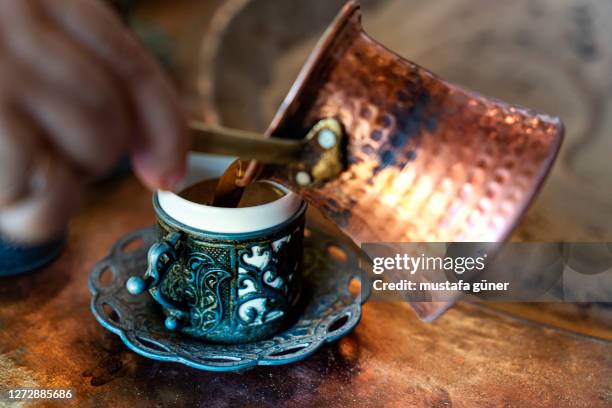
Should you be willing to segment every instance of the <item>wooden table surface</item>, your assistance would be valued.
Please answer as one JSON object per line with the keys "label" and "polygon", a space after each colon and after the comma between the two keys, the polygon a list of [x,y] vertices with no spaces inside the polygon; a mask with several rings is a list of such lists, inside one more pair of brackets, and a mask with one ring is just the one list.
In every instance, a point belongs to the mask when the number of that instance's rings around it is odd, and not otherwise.
{"label": "wooden table surface", "polygon": [[366,303],[362,320],[354,332],[337,343],[328,345],[304,361],[281,367],[259,367],[236,373],[216,373],[202,372],[177,364],[152,361],[129,351],[118,338],[101,327],[89,310],[90,296],[87,286],[87,276],[90,269],[119,237],[134,229],[149,225],[154,221],[149,194],[131,176],[96,186],[90,193],[84,210],[71,227],[68,245],[60,259],[48,267],[32,274],[0,281],[0,385],[11,387],[72,388],[77,395],[70,403],[80,407],[143,407],[200,406],[204,407],[247,406],[390,406],[443,407],[504,406],[559,407],[563,406],[608,407],[612,404],[612,343],[529,322],[495,310],[461,303],[433,324],[422,323],[404,303]]}

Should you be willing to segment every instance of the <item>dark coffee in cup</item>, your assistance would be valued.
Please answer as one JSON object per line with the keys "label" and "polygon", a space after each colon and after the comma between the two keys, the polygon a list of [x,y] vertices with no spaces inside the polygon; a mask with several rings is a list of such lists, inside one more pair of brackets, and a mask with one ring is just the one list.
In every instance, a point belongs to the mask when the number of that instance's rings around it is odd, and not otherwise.
{"label": "dark coffee in cup", "polygon": [[[261,181],[257,181],[248,185],[245,189],[237,208],[252,207],[258,205],[266,204],[275,201],[286,194],[273,184]],[[212,199],[219,180],[220,179],[216,178],[202,181],[188,187],[179,193],[179,196],[192,202],[205,205],[211,205]]]}

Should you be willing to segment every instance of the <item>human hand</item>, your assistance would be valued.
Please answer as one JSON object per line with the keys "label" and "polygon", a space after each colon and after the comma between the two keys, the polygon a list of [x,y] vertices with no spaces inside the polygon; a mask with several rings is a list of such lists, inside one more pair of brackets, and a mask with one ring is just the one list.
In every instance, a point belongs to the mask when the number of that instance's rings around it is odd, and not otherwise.
{"label": "human hand", "polygon": [[106,5],[98,0],[0,0],[0,234],[16,241],[38,242],[52,238],[61,232],[77,209],[84,184],[88,179],[108,173],[125,153],[130,154],[136,175],[151,189],[172,189],[183,177],[188,142],[185,122],[176,94],[159,68]]}

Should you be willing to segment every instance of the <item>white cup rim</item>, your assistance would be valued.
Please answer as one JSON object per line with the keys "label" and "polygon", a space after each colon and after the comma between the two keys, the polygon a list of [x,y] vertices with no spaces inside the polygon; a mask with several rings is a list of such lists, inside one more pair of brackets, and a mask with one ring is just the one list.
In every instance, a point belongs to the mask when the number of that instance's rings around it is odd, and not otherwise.
{"label": "white cup rim", "polygon": [[[164,191],[158,190],[155,195],[160,208],[172,219],[193,229],[207,232],[233,234],[248,233],[270,229],[280,225],[292,218],[303,207],[303,200],[297,195],[281,184],[268,180],[264,181],[273,185],[284,192],[283,196],[271,202],[250,207],[232,208],[215,207],[192,202],[170,191]],[[219,156],[200,154],[190,154],[188,162],[188,182],[181,187],[184,188],[204,180],[221,176],[225,168],[235,159],[226,157],[225,160]]]}

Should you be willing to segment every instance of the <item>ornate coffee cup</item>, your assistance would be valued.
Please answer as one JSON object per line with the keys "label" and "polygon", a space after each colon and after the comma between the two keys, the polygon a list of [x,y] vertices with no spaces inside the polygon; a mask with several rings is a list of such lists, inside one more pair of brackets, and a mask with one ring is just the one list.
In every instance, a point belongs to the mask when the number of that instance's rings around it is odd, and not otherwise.
{"label": "ornate coffee cup", "polygon": [[[240,208],[219,208],[191,202],[171,192],[158,191],[154,195],[153,200],[160,240],[149,249],[148,267],[143,277],[131,277],[126,285],[129,292],[138,295],[146,290],[163,308],[166,328],[213,342],[234,343],[254,341],[271,336],[292,321],[300,293],[302,268],[303,236],[306,205],[298,196],[279,184],[272,184],[284,194],[280,198],[264,204]],[[218,177],[232,160],[223,158],[198,155],[190,157],[190,169],[186,187],[197,181]]]}

